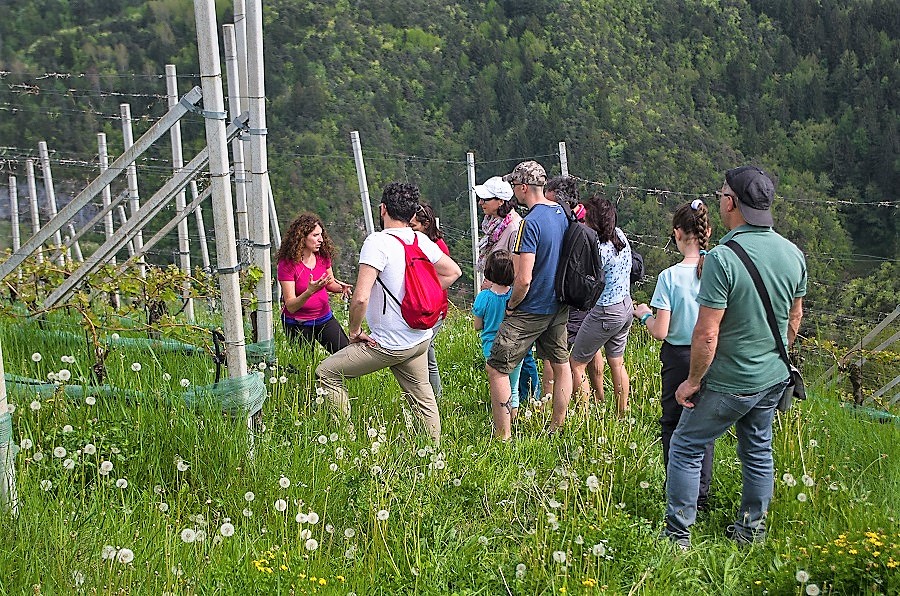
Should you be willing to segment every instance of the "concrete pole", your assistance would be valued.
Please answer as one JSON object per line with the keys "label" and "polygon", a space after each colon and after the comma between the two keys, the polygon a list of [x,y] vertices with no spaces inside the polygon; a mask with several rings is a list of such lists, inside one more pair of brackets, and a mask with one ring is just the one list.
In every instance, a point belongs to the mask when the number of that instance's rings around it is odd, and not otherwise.
{"label": "concrete pole", "polygon": [[[241,310],[237,252],[233,218],[225,120],[207,116],[205,123],[209,160],[216,239],[217,263],[222,302],[227,364],[230,378],[246,377],[247,369],[244,332]],[[194,3],[204,107],[209,112],[208,116],[225,115],[214,0],[195,0]]]}
{"label": "concrete pole", "polygon": [[[7,400],[6,384],[0,381],[0,512],[7,513],[15,517],[18,513],[18,497],[16,487],[15,461],[12,437],[12,423]],[[0,347],[0,380],[4,379],[4,370],[2,354],[2,347]]]}
{"label": "concrete pole", "polygon": [[67,224],[67,229],[69,237],[73,239],[72,248],[72,255],[76,262],[84,262],[83,254],[81,250],[80,245],[77,239],[78,236],[74,226],[71,222]]}
{"label": "concrete pole", "polygon": [[[15,176],[9,176],[10,219],[11,220],[12,246],[12,250],[15,251],[19,249],[21,245],[20,224],[19,216],[17,180]],[[21,283],[22,277],[22,273],[20,268],[17,272],[17,278]]]}
{"label": "concrete pole", "polygon": [[267,151],[263,43],[262,0],[246,0],[247,58],[248,85],[247,89],[250,136],[252,182],[248,199],[253,212],[250,234],[253,250],[253,263],[261,269],[262,275],[256,287],[257,302],[256,317],[257,341],[264,342],[273,339],[274,333],[272,293],[272,275],[269,212]]}
{"label": "concrete pole", "polygon": [[[47,144],[44,140],[38,143],[39,154],[43,175],[45,191],[51,220],[57,215],[57,205],[55,192],[49,158],[49,154]],[[60,230],[56,229],[53,234],[54,244],[58,247],[62,247],[62,240]],[[57,264],[61,266],[65,263],[64,257],[61,253],[57,260]]]}
{"label": "concrete pole", "polygon": [[[110,185],[106,185],[101,192],[102,202],[103,206],[107,211],[104,217],[104,227],[105,239],[109,240],[114,233],[114,227],[113,214],[110,208],[112,202]],[[100,170],[101,174],[107,170],[109,166],[106,137],[105,133],[97,133],[98,147],[98,151]],[[110,262],[115,264],[115,257],[113,257]]]}
{"label": "concrete pole", "polygon": [[[207,236],[202,211],[202,207],[198,205],[194,211],[196,225],[200,243],[201,255],[201,261],[205,271],[211,271],[211,268]],[[195,181],[191,181],[190,186],[193,200],[195,201],[199,195],[198,188]]]}
{"label": "concrete pole", "polygon": [[[127,216],[124,207],[121,205],[117,205],[117,214],[119,218],[120,227],[127,225]],[[129,258],[133,257],[135,253],[134,243],[129,239],[126,245],[128,250]]]}
{"label": "concrete pole", "polygon": [[473,299],[479,293],[483,277],[483,273],[476,270],[476,266],[478,261],[479,237],[480,226],[478,225],[477,204],[477,196],[474,190],[476,184],[475,157],[473,151],[466,154],[467,162],[468,185],[470,209],[470,222],[473,260],[473,274],[474,290]]}
{"label": "concrete pole", "polygon": [[[140,199],[136,164],[133,162],[127,166],[126,177],[129,196],[129,208],[131,216],[134,216],[140,208]],[[124,150],[127,152],[134,144],[133,137],[132,119],[131,115],[130,104],[124,103],[120,105],[120,110],[122,125]],[[134,250],[139,250],[143,243],[142,233],[139,231],[133,240]],[[144,259],[142,257],[139,263],[140,274],[142,278],[146,276],[146,268]]]}
{"label": "concrete pole", "polygon": [[[250,238],[247,208],[247,184],[249,180],[245,172],[244,157],[244,149],[241,135],[232,140],[232,151],[234,172],[235,212],[238,228],[238,237],[245,240]],[[226,70],[228,86],[228,96],[229,116],[232,120],[241,113],[241,98],[246,89],[241,84],[238,68],[239,59],[235,47],[235,25],[225,24],[223,28]]]}
{"label": "concrete pole", "polygon": [[569,175],[567,155],[565,142],[561,141],[559,144],[559,151],[561,171],[562,176],[567,176]]}
{"label": "concrete pole", "polygon": [[235,115],[248,110],[248,98],[246,93],[249,89],[248,70],[247,20],[246,19],[245,0],[235,0],[233,9],[235,38],[235,52],[237,59],[237,68],[239,83],[239,87],[242,92],[239,96],[239,102],[238,107],[235,107]]}
{"label": "concrete pole", "polygon": [[350,133],[357,174],[367,234],[371,234],[375,231],[371,206],[369,200],[369,193],[359,134],[357,130]]}
{"label": "concrete pole", "polygon": [[[179,264],[181,271],[188,277],[191,272],[191,267],[188,222],[183,216],[186,206],[185,190],[181,189],[175,196],[176,212],[176,217],[180,217],[178,225],[178,242]],[[173,171],[176,175],[181,171],[184,165],[180,121],[170,129]],[[167,90],[168,107],[171,108],[178,103],[177,76],[175,65],[170,64],[165,66]],[[194,307],[191,292],[190,280],[186,278],[183,283],[182,295],[186,302],[184,313],[188,322],[194,322]]]}
{"label": "concrete pole", "polygon": [[[30,203],[30,209],[32,229],[32,234],[35,235],[39,233],[41,228],[40,224],[39,209],[34,170],[34,161],[29,158],[26,162],[26,177]],[[37,263],[43,263],[43,250],[38,246],[37,253]]]}
{"label": "concrete pole", "polygon": [[15,251],[19,249],[21,245],[20,228],[17,187],[17,180],[15,176],[9,176],[9,188],[10,210],[10,216],[12,228],[12,250]]}
{"label": "concrete pole", "polygon": [[[269,204],[269,211],[271,230],[272,250],[275,254],[279,250],[282,239],[274,198],[269,178],[267,175],[266,180],[267,193]],[[273,283],[273,304],[277,305],[281,305],[281,288],[280,283]]]}
{"label": "concrete pole", "polygon": [[[105,241],[108,241],[114,235],[114,225],[112,204],[111,189],[109,185],[106,185],[101,192],[102,204],[106,213],[103,217]],[[107,142],[105,133],[98,133],[97,136],[100,171],[101,175],[108,169],[109,164],[107,148]],[[118,309],[121,303],[119,292],[117,291],[112,294],[111,300],[112,307]],[[113,254],[109,261],[112,265],[116,265],[116,258]],[[134,245],[129,245],[132,249]]]}

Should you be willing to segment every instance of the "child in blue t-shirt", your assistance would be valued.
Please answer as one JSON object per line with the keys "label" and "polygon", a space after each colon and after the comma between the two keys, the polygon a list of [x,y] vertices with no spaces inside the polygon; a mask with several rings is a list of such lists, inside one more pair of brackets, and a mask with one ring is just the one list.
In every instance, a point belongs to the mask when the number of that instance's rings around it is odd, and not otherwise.
{"label": "child in blue t-shirt", "polygon": [[[678,250],[684,257],[682,261],[660,273],[650,305],[657,309],[654,316],[649,305],[641,304],[635,308],[634,316],[644,323],[652,336],[663,342],[660,352],[662,387],[661,403],[662,415],[660,419],[664,466],[668,465],[670,441],[684,409],[675,401],[675,391],[689,375],[692,333],[698,317],[699,305],[696,300],[699,290],[703,262],[711,231],[707,207],[699,198],[678,208],[673,216],[673,237]],[[712,471],[714,442],[707,445],[701,465],[701,480],[698,498],[698,509],[704,509],[707,503]]]}
{"label": "child in blue t-shirt", "polygon": [[[511,294],[511,288],[514,278],[514,271],[511,252],[501,249],[490,253],[485,262],[484,277],[493,284],[491,288],[480,291],[475,299],[472,311],[474,315],[474,325],[476,330],[480,330],[483,354],[486,360],[489,357],[494,340],[505,314],[506,307]],[[512,420],[516,419],[519,406],[519,395],[518,384],[522,365],[521,361],[509,374],[511,393],[509,407]]]}

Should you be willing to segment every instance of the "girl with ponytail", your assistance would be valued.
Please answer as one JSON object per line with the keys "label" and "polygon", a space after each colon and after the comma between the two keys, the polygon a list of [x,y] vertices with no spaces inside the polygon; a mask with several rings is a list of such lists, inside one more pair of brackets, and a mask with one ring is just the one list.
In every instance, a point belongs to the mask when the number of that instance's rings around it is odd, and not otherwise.
{"label": "girl with ponytail", "polygon": [[[673,237],[678,250],[684,257],[682,261],[660,273],[650,305],[640,304],[635,308],[634,317],[645,325],[653,338],[664,341],[660,353],[662,385],[662,416],[660,420],[664,461],[664,466],[668,464],[671,437],[679,421],[683,408],[675,400],[676,389],[689,375],[692,332],[697,320],[699,308],[696,298],[699,291],[703,263],[711,232],[708,207],[699,198],[678,208],[673,215]],[[699,509],[705,509],[711,480],[714,442],[706,446],[701,466],[701,483],[697,501]],[[657,309],[654,316],[651,306]]]}

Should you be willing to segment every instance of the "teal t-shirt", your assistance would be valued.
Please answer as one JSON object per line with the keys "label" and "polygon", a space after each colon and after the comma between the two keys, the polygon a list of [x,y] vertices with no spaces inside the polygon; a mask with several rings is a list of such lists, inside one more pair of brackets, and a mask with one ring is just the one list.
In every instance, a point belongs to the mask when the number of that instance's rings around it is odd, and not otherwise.
{"label": "teal t-shirt", "polygon": [[697,299],[700,286],[700,280],[697,275],[697,264],[690,264],[678,263],[660,273],[654,293],[650,303],[652,307],[665,310],[671,313],[669,328],[665,341],[672,345],[681,346],[690,345],[699,310]]}
{"label": "teal t-shirt", "polygon": [[504,317],[508,301],[511,295],[511,289],[503,294],[498,294],[490,289],[480,290],[473,304],[472,313],[483,319],[483,326],[480,333],[484,357],[488,359],[495,338]]}
{"label": "teal t-shirt", "polygon": [[702,306],[725,311],[720,326],[716,354],[705,378],[708,387],[715,391],[740,394],[755,393],[786,379],[789,373],[779,354],[767,321],[764,307],[746,268],[735,253],[724,244],[733,238],[743,247],[756,266],[769,293],[782,339],[787,347],[787,327],[789,312],[794,300],[805,295],[807,288],[807,270],[804,255],[796,246],[770,228],[744,225],[729,232],[706,257],[697,301]]}

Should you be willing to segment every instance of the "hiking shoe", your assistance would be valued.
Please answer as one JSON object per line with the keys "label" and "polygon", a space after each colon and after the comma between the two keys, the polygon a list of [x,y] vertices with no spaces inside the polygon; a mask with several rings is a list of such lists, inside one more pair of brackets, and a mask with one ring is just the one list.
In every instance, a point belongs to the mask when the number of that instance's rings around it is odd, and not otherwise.
{"label": "hiking shoe", "polygon": [[726,537],[740,547],[747,547],[756,544],[760,544],[765,541],[765,537],[764,533],[760,533],[748,536],[743,533],[733,524],[726,527],[725,533]]}
{"label": "hiking shoe", "polygon": [[664,528],[659,535],[659,540],[664,540],[668,542],[680,552],[688,552],[691,548],[690,538],[677,538],[672,535]]}

